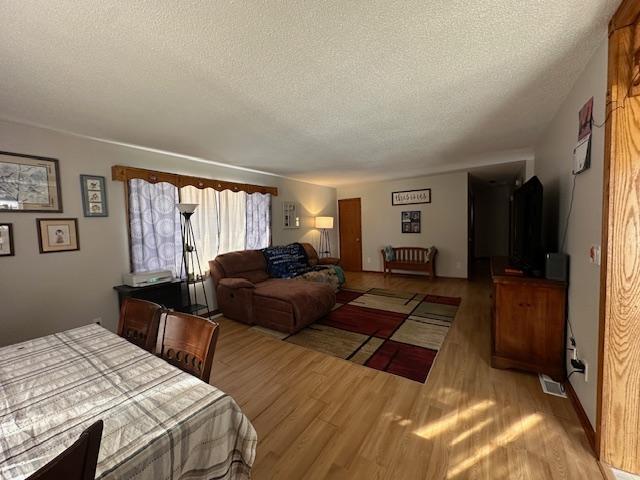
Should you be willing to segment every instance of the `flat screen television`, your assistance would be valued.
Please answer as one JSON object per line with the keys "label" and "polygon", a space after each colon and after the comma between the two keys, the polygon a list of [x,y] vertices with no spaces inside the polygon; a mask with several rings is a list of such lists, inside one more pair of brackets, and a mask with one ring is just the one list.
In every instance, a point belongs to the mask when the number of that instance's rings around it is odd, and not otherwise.
{"label": "flat screen television", "polygon": [[510,242],[510,265],[523,270],[529,274],[539,276],[543,274],[544,251],[542,238],[543,204],[543,187],[539,179],[535,175],[520,187],[514,191],[511,207]]}

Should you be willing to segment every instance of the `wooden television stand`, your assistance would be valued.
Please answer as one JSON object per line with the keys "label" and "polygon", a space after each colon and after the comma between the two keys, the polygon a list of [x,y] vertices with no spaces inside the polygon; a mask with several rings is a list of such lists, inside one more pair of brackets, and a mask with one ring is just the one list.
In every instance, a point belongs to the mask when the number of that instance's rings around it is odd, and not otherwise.
{"label": "wooden television stand", "polygon": [[509,266],[507,257],[492,257],[491,262],[491,272],[493,285],[492,324],[492,350],[491,365],[495,368],[507,369],[511,368],[545,374],[557,381],[565,381],[565,347],[566,283],[523,275],[515,275],[504,272]]}

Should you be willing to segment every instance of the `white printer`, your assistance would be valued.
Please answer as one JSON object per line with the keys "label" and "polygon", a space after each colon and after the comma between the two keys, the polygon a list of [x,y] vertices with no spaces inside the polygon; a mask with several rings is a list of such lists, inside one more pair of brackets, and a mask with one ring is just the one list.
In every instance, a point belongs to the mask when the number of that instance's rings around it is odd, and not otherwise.
{"label": "white printer", "polygon": [[128,286],[135,287],[142,287],[162,283],[170,282],[174,280],[174,277],[171,271],[153,271],[149,272],[143,272],[123,274],[123,283]]}

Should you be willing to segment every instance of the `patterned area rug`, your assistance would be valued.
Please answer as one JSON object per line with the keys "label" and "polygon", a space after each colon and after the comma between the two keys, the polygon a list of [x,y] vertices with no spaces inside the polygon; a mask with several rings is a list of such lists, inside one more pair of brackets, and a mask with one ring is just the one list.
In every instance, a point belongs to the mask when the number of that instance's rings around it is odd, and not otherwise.
{"label": "patterned area rug", "polygon": [[290,335],[256,326],[252,329],[286,341],[373,368],[424,383],[431,367],[456,315],[461,299],[457,298],[377,289],[371,289],[366,291],[342,290],[337,293],[337,304],[329,315],[294,335]]}

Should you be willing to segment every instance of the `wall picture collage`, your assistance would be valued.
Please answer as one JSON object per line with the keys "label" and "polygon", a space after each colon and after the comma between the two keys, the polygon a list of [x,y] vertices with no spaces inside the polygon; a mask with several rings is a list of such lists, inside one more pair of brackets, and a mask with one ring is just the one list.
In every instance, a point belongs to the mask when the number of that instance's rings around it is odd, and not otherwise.
{"label": "wall picture collage", "polygon": [[[431,191],[430,187],[425,189],[411,190],[395,192],[391,193],[392,206],[423,204],[431,204]],[[421,211],[417,210],[411,211],[401,211],[401,232],[409,234],[414,233],[421,233]]]}
{"label": "wall picture collage", "polygon": [[[2,212],[21,213],[63,213],[59,163],[58,159],[10,152],[0,152],[0,216]],[[40,253],[47,253],[79,250],[78,218],[64,218],[48,217],[35,219]],[[108,217],[105,176],[80,175],[80,182],[84,217]],[[15,256],[15,242],[13,224],[0,222],[0,257]]]}

